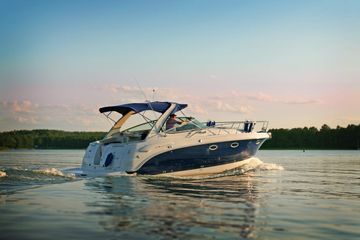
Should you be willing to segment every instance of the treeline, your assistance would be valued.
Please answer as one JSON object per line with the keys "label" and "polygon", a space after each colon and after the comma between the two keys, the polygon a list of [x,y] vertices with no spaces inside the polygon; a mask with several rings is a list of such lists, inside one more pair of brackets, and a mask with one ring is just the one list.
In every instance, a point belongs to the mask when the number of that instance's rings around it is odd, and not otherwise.
{"label": "treeline", "polygon": [[[328,125],[324,125],[319,129],[314,127],[310,127],[286,129],[272,129],[268,130],[272,133],[272,138],[264,143],[261,149],[359,149],[360,141],[360,125],[355,125],[351,124],[346,127],[338,127],[332,130]],[[85,149],[90,142],[102,139],[106,133],[104,132],[71,132],[55,130],[20,130],[0,133],[0,149],[15,149],[19,148],[38,149]]]}
{"label": "treeline", "polygon": [[0,148],[5,149],[16,149],[20,148],[35,149],[85,149],[90,142],[102,139],[105,136],[106,132],[71,132],[55,130],[19,130],[15,131],[4,132],[0,133]]}
{"label": "treeline", "polygon": [[346,128],[338,126],[337,128],[331,129],[328,125],[324,124],[319,130],[314,127],[310,127],[286,129],[271,129],[268,131],[272,133],[272,139],[271,139],[263,144],[262,149],[360,149],[360,125],[356,125],[352,124],[347,126]]}

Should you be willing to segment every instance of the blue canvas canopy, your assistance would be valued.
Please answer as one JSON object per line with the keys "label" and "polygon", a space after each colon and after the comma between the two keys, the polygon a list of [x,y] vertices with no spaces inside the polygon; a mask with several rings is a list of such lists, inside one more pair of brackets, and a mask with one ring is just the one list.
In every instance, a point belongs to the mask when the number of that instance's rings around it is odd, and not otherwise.
{"label": "blue canvas canopy", "polygon": [[[170,107],[171,103],[169,102],[149,102],[147,103],[132,103],[120,105],[103,107],[99,109],[100,113],[115,111],[123,115],[127,114],[128,112],[133,111],[137,113],[148,110],[152,110],[161,113],[163,113]],[[182,104],[176,103],[175,102],[176,106],[172,113],[174,113],[183,109],[187,107],[187,104]]]}

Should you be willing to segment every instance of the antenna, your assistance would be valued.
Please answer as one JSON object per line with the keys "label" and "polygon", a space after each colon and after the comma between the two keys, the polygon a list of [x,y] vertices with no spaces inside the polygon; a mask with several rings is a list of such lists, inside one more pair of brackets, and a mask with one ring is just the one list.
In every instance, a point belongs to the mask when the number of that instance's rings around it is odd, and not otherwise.
{"label": "antenna", "polygon": [[146,102],[147,102],[150,107],[152,111],[154,111],[152,107],[151,103],[148,99],[145,93],[141,87],[139,83],[135,77],[135,81],[138,87],[142,93],[144,97]]}
{"label": "antenna", "polygon": [[144,92],[136,78],[134,78],[134,80],[136,83],[139,89],[143,95],[145,99],[146,102],[148,102],[147,96],[146,96],[145,92]]}
{"label": "antenna", "polygon": [[[156,120],[156,115],[154,110],[152,106],[150,101],[148,100],[146,95],[145,92],[144,92],[136,78],[134,78],[135,81],[138,87],[142,93],[145,99],[145,103],[146,101],[153,112],[155,118]],[[154,88],[153,91],[154,93]]]}

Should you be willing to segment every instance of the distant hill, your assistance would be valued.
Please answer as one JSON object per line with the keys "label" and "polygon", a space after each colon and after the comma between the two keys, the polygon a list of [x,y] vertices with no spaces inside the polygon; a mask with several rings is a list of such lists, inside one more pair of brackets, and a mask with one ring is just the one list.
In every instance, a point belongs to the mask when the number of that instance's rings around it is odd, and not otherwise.
{"label": "distant hill", "polygon": [[[272,133],[272,138],[264,143],[261,149],[359,149],[360,139],[360,125],[351,124],[346,127],[339,127],[332,129],[326,124],[319,129],[312,127],[285,129],[272,129],[268,130]],[[56,130],[44,130],[18,130],[6,132],[0,132],[0,149],[16,149],[20,148],[37,149],[85,149],[90,142],[103,139],[107,132],[72,132]]]}

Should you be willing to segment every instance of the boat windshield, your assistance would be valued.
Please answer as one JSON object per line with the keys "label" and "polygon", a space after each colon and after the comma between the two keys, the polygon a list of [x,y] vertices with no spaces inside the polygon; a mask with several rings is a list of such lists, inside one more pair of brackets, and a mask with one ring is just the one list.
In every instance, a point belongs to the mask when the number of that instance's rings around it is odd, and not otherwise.
{"label": "boat windshield", "polygon": [[164,132],[168,133],[174,133],[179,132],[196,130],[206,128],[206,125],[204,124],[192,117],[179,117],[177,118],[184,122],[183,123],[183,124],[178,125],[173,128],[169,129]]}
{"label": "boat windshield", "polygon": [[121,131],[119,132],[125,132],[129,133],[133,132],[137,132],[150,131],[156,122],[156,120],[151,120],[153,121],[146,122],[129,128]]}
{"label": "boat windshield", "polygon": [[[129,112],[129,113],[121,117],[114,125],[105,137],[107,139],[125,136],[132,140],[144,140],[154,126],[161,115],[152,113],[152,114],[145,116],[145,114],[137,114],[133,112]],[[163,126],[160,131],[167,133],[175,133],[189,131],[197,130],[201,129],[206,128],[206,125],[192,117],[182,116],[184,117],[178,117],[178,120],[182,121],[182,124],[176,124],[172,129],[166,129],[166,122]]]}
{"label": "boat windshield", "polygon": [[[157,120],[160,115],[153,112],[153,113],[149,114],[143,113],[145,114],[137,114],[133,112],[129,112],[129,113],[121,117],[114,125],[105,137],[106,138],[110,138],[122,135],[137,135],[139,134],[143,136],[143,137],[147,135],[155,124]],[[155,120],[152,119],[157,119]]]}

